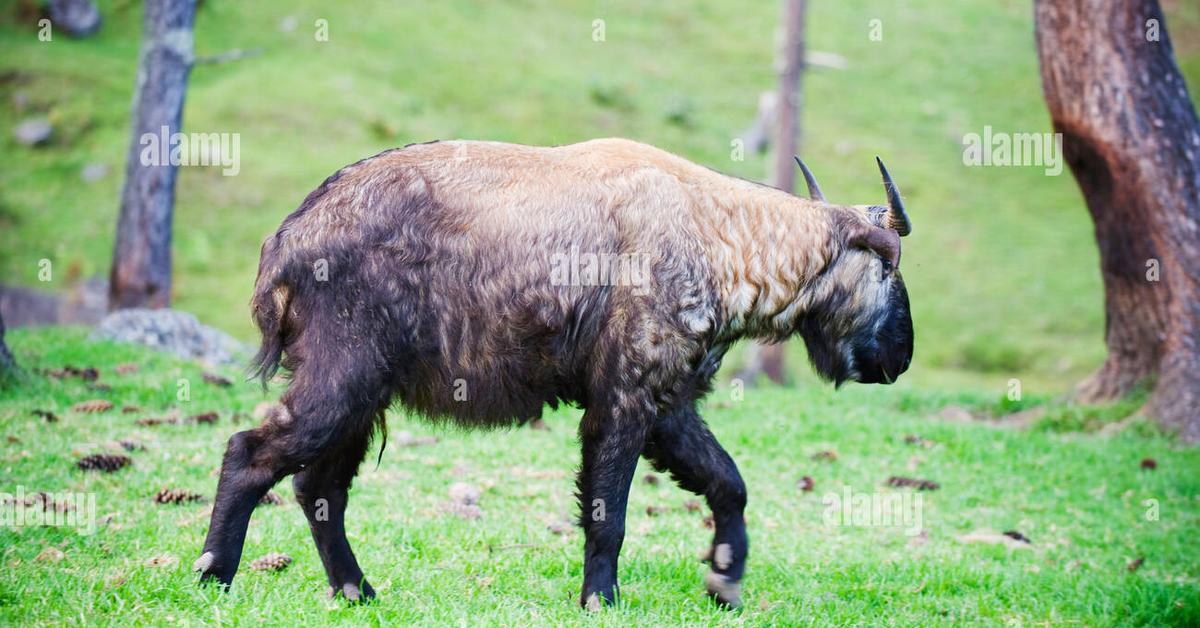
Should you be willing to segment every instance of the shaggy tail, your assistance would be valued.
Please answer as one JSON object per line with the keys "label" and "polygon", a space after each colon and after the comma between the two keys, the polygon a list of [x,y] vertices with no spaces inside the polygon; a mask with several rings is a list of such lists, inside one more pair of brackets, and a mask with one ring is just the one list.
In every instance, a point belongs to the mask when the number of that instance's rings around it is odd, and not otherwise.
{"label": "shaggy tail", "polygon": [[259,378],[265,391],[269,381],[277,372],[280,366],[285,340],[284,318],[287,314],[292,296],[287,284],[282,281],[281,272],[275,261],[274,238],[269,238],[263,245],[259,268],[253,296],[251,302],[253,318],[261,334],[261,345],[250,366],[248,378]]}

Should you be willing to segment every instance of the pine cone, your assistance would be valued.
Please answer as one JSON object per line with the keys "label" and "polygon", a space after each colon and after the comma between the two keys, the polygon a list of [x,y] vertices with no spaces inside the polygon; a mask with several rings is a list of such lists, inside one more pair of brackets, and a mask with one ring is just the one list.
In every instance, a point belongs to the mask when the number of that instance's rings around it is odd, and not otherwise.
{"label": "pine cone", "polygon": [[917,490],[938,490],[941,486],[937,483],[929,480],[919,479],[897,476],[890,476],[886,483],[890,487],[905,487],[914,488]]}
{"label": "pine cone", "polygon": [[77,463],[77,467],[83,470],[98,470],[111,473],[131,464],[132,460],[128,457],[123,455],[95,454],[80,459]]}
{"label": "pine cone", "polygon": [[232,381],[218,374],[205,372],[202,376],[203,381],[221,387],[228,387],[232,386]]}
{"label": "pine cone", "polygon": [[50,512],[59,512],[64,513],[76,510],[76,506],[68,502],[60,502],[54,499],[51,495],[44,492],[40,492],[26,499],[24,503],[25,507],[39,506],[43,511]]}
{"label": "pine cone", "polygon": [[118,444],[127,451],[133,452],[134,451],[145,451],[147,447],[139,442],[130,439],[121,439]]}
{"label": "pine cone", "polygon": [[53,423],[59,421],[58,416],[54,412],[47,410],[36,409],[32,411],[33,415],[43,419],[49,423]]}
{"label": "pine cone", "polygon": [[293,560],[290,556],[280,553],[270,553],[251,562],[251,569],[257,571],[280,571],[286,568]]}
{"label": "pine cone", "polygon": [[184,489],[178,489],[162,488],[154,497],[155,502],[161,504],[176,504],[201,501],[205,498],[201,495]]}
{"label": "pine cone", "polygon": [[93,367],[89,367],[79,368],[71,365],[67,365],[60,369],[56,370],[50,369],[44,371],[44,374],[55,379],[64,379],[68,377],[77,377],[85,381],[95,381],[99,376],[99,371]]}
{"label": "pine cone", "polygon": [[214,424],[218,421],[219,415],[217,412],[207,412],[205,413],[193,415],[187,418],[185,422],[199,424]]}
{"label": "pine cone", "polygon": [[278,493],[269,490],[259,501],[259,505],[281,505],[284,503],[282,498]]}
{"label": "pine cone", "polygon": [[937,444],[933,441],[914,434],[909,434],[904,437],[904,442],[907,444],[920,446],[926,448],[932,448]]}
{"label": "pine cone", "polygon": [[107,412],[113,408],[112,402],[102,399],[94,399],[77,403],[73,407],[74,411],[88,413],[94,413]]}

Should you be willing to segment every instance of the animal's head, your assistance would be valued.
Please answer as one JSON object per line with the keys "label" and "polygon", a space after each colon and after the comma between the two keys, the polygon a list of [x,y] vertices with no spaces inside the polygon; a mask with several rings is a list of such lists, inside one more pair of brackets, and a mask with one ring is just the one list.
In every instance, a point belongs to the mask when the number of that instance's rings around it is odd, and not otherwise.
{"label": "animal's head", "polygon": [[[891,383],[908,368],[913,352],[913,329],[907,292],[900,271],[901,249],[900,238],[911,233],[911,223],[904,209],[899,192],[882,162],[877,158],[889,205],[829,206],[834,220],[832,248],[835,252],[821,276],[814,280],[811,306],[799,322],[797,330],[804,339],[811,360],[818,373],[839,385],[847,380],[869,383]],[[813,200],[825,203],[824,196],[808,168],[796,157]]]}

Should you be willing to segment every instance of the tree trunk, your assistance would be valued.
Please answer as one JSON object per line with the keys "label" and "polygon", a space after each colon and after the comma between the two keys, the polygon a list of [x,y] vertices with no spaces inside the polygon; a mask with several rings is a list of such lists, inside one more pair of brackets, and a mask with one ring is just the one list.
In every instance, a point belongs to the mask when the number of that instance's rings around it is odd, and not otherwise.
{"label": "tree trunk", "polygon": [[[780,64],[778,96],[775,114],[774,152],[771,182],[774,187],[790,193],[794,191],[796,166],[793,157],[797,152],[799,137],[799,118],[802,96],[801,88],[804,65],[804,21],[806,0],[783,0],[783,22],[784,36]],[[750,349],[744,378],[749,381],[761,373],[777,384],[785,383],[784,344],[757,344]]]}
{"label": "tree trunk", "polygon": [[92,0],[49,0],[47,7],[50,18],[54,26],[60,28],[71,37],[80,38],[88,37],[98,31],[101,25],[101,16],[98,9]]}
{"label": "tree trunk", "polygon": [[15,360],[6,343],[5,338],[5,326],[2,314],[0,314],[0,382],[4,382],[15,372],[16,368]]}
{"label": "tree trunk", "polygon": [[170,145],[162,145],[161,139],[179,131],[188,75],[193,59],[192,33],[196,0],[146,0],[143,33],[135,92],[132,131],[111,272],[110,291],[110,308],[151,307],[169,307],[171,282],[171,236],[175,183],[177,167],[170,163]]}
{"label": "tree trunk", "polygon": [[1095,225],[1105,291],[1107,360],[1100,370],[1078,386],[1076,396],[1085,403],[1120,398],[1144,380],[1154,385],[1144,412],[1192,441],[1200,440],[1200,125],[1173,54],[1162,12],[1156,0],[1035,0],[1036,32],[1044,93],[1056,132],[1062,133],[1064,155],[1079,185]]}
{"label": "tree trunk", "polygon": [[784,0],[784,40],[780,66],[774,157],[773,186],[789,193],[794,191],[796,165],[792,157],[796,156],[799,139],[799,117],[802,99],[802,75],[804,64],[804,30],[805,0]]}

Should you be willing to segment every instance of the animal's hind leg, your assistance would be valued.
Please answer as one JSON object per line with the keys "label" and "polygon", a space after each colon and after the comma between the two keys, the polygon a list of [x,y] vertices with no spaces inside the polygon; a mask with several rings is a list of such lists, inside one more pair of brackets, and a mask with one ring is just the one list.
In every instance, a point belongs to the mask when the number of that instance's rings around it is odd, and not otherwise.
{"label": "animal's hind leg", "polygon": [[230,438],[223,462],[212,517],[203,552],[193,567],[201,573],[201,579],[227,585],[232,581],[240,561],[249,520],[258,501],[279,480],[317,462],[344,440],[368,436],[373,427],[375,413],[382,401],[383,389],[380,374],[370,369],[374,361],[345,352],[341,360],[306,363],[296,370],[288,390],[259,427],[235,434]]}
{"label": "animal's hind leg", "polygon": [[639,454],[645,442],[649,418],[638,412],[619,407],[609,410],[598,404],[586,410],[581,423],[582,462],[578,477],[578,494],[582,511],[581,523],[585,533],[584,581],[580,599],[580,605],[589,610],[598,610],[603,604],[616,602],[619,592],[617,575],[619,554],[624,540],[627,501]]}
{"label": "animal's hind leg", "polygon": [[328,577],[331,596],[341,594],[348,600],[370,599],[375,596],[374,590],[365,579],[346,537],[344,516],[348,498],[348,490],[368,447],[369,433],[361,433],[348,438],[319,461],[296,474],[292,479],[296,496],[308,520],[312,535]]}
{"label": "animal's hind leg", "polygon": [[747,497],[745,485],[734,462],[713,436],[695,410],[689,407],[660,417],[652,429],[643,454],[659,471],[668,471],[681,488],[704,496],[713,513],[715,533],[708,555],[712,568],[704,580],[708,591],[721,605],[736,606],[740,601],[740,583],[749,547],[743,518]]}

